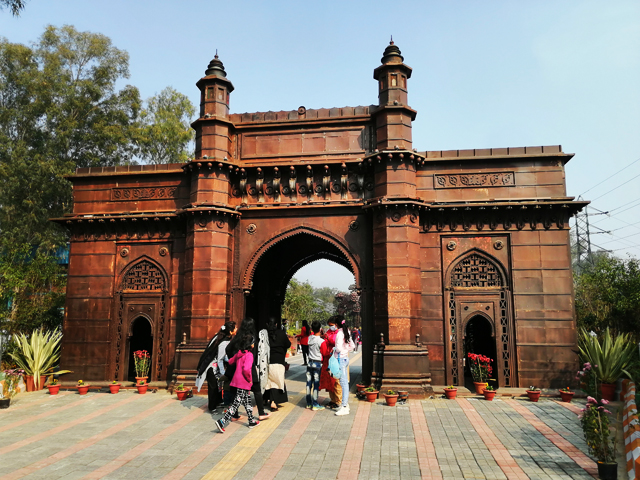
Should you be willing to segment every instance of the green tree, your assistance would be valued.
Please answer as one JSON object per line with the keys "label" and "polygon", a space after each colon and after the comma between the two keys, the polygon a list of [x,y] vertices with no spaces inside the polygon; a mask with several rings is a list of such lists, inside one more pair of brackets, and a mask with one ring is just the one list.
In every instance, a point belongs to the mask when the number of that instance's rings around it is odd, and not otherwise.
{"label": "green tree", "polygon": [[583,267],[582,271],[574,275],[574,281],[576,300],[575,306],[578,326],[600,333],[609,327],[615,334],[629,333],[636,342],[640,340],[640,262],[634,258],[625,260],[606,254],[592,255],[592,262]]}
{"label": "green tree", "polygon": [[20,12],[24,9],[27,2],[27,0],[0,0],[0,9],[8,8],[14,16],[19,16]]}
{"label": "green tree", "polygon": [[179,163],[188,161],[193,154],[193,147],[192,143],[195,137],[195,133],[190,126],[191,121],[196,111],[189,98],[170,87],[167,87],[158,94],[150,98],[147,102],[147,106],[142,112],[143,127],[140,134],[141,138],[140,142],[141,158],[148,163],[164,164],[169,163]]}

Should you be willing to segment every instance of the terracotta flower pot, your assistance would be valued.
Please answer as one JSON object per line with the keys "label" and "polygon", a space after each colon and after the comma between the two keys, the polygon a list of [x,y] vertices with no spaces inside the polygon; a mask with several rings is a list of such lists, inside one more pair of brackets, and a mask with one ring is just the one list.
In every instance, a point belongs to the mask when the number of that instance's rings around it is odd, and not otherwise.
{"label": "terracotta flower pot", "polygon": [[135,377],[136,381],[136,386],[140,381],[140,380],[144,381],[145,385],[147,382],[148,376],[143,376],[145,377]]}
{"label": "terracotta flower pot", "polygon": [[388,406],[395,406],[398,399],[398,395],[397,394],[395,395],[384,394],[385,399]]}
{"label": "terracotta flower pot", "polygon": [[121,384],[111,384],[109,385],[110,393],[113,394],[117,394],[119,391],[121,387]]}
{"label": "terracotta flower pot", "polygon": [[59,393],[60,385],[58,384],[54,385],[48,385],[47,387],[49,391],[50,395],[56,395]]}
{"label": "terracotta flower pot", "polygon": [[409,395],[408,391],[398,390],[399,399],[397,400],[402,401],[408,401]]}
{"label": "terracotta flower pot", "polygon": [[560,391],[561,401],[563,402],[567,402],[567,403],[571,402],[575,392],[566,392]]}
{"label": "terracotta flower pot", "polygon": [[539,398],[540,398],[541,392],[540,390],[535,391],[527,390],[527,394],[531,402],[538,402]]}
{"label": "terracotta flower pot", "polygon": [[365,393],[367,401],[373,403],[377,398],[378,397],[379,391],[368,392],[366,391],[363,393]]}
{"label": "terracotta flower pot", "polygon": [[367,389],[367,386],[359,384],[356,384],[357,390],[359,392],[365,391],[364,390],[366,387]]}
{"label": "terracotta flower pot", "polygon": [[447,399],[454,400],[456,399],[457,393],[457,389],[451,389],[445,388],[444,391],[444,393]]}
{"label": "terracotta flower pot", "polygon": [[490,401],[492,401],[496,394],[496,392],[494,391],[489,391],[485,389],[483,392],[483,393],[485,400]]}
{"label": "terracotta flower pot", "polygon": [[479,395],[483,394],[484,389],[488,386],[488,383],[486,382],[475,382],[474,380],[474,383],[476,394],[480,394]]}
{"label": "terracotta flower pot", "polygon": [[615,396],[616,384],[614,383],[601,383],[600,386],[601,394],[602,398],[609,401],[613,401],[615,400]]}
{"label": "terracotta flower pot", "polygon": [[147,391],[149,385],[146,383],[142,385],[136,385],[136,387],[138,391],[139,394],[145,394]]}
{"label": "terracotta flower pot", "polygon": [[184,390],[175,392],[179,401],[181,401],[185,400],[189,392],[188,388]]}
{"label": "terracotta flower pot", "polygon": [[[35,383],[34,381],[34,377],[30,375],[25,375],[24,378],[27,391],[27,392],[31,392],[36,391]],[[38,390],[43,390],[46,379],[46,376],[42,375],[40,377],[40,384]]]}
{"label": "terracotta flower pot", "polygon": [[90,387],[90,385],[78,385],[77,387],[79,395],[86,395]]}
{"label": "terracotta flower pot", "polygon": [[0,409],[5,409],[9,408],[11,400],[10,398],[3,398],[5,399],[0,399]]}
{"label": "terracotta flower pot", "polygon": [[617,463],[604,463],[599,461],[597,462],[598,470],[598,475],[601,480],[617,480]]}

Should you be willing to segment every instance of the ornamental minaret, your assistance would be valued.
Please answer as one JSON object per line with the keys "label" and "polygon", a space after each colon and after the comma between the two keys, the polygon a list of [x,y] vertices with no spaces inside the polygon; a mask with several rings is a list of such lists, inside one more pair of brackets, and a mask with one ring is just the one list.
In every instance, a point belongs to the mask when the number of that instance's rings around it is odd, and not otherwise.
{"label": "ornamental minaret", "polygon": [[200,118],[191,125],[196,130],[196,144],[195,155],[196,159],[206,158],[220,161],[230,157],[230,139],[229,130],[231,126],[229,119],[229,100],[230,94],[234,89],[233,84],[227,79],[223,64],[216,53],[214,59],[210,62],[203,78],[196,83],[201,92],[200,111]]}

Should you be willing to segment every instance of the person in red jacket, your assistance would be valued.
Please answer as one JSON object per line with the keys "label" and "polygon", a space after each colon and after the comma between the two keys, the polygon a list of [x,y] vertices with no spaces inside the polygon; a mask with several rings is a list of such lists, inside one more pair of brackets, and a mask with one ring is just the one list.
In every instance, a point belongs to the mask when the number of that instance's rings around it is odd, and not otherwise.
{"label": "person in red jacket", "polygon": [[328,368],[328,363],[334,349],[337,332],[337,321],[335,317],[331,317],[328,321],[329,328],[324,335],[325,342],[323,342],[320,349],[322,356],[322,365],[319,389],[328,391],[330,398],[330,403],[325,406],[331,409],[337,408],[341,405],[342,391],[340,383],[330,375]]}
{"label": "person in red jacket", "polygon": [[303,358],[303,366],[308,366],[308,358],[309,348],[308,344],[309,336],[311,335],[311,331],[309,326],[307,320],[302,320],[302,326],[301,333],[297,336],[299,341],[299,345],[301,346]]}

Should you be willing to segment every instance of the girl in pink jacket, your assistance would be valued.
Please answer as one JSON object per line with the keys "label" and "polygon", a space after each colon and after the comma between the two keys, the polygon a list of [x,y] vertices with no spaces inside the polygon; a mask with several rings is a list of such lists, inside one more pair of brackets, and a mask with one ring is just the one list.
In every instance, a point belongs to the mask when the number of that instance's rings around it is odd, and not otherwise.
{"label": "girl in pink jacket", "polygon": [[247,413],[250,428],[257,426],[259,422],[253,415],[253,411],[249,394],[252,386],[252,375],[253,355],[252,353],[254,341],[253,337],[246,337],[241,340],[240,349],[229,361],[229,365],[236,364],[236,369],[230,384],[231,386],[236,388],[237,392],[234,401],[225,413],[223,417],[215,422],[218,429],[223,434],[225,430],[225,426],[237,412],[240,406],[243,405]]}

